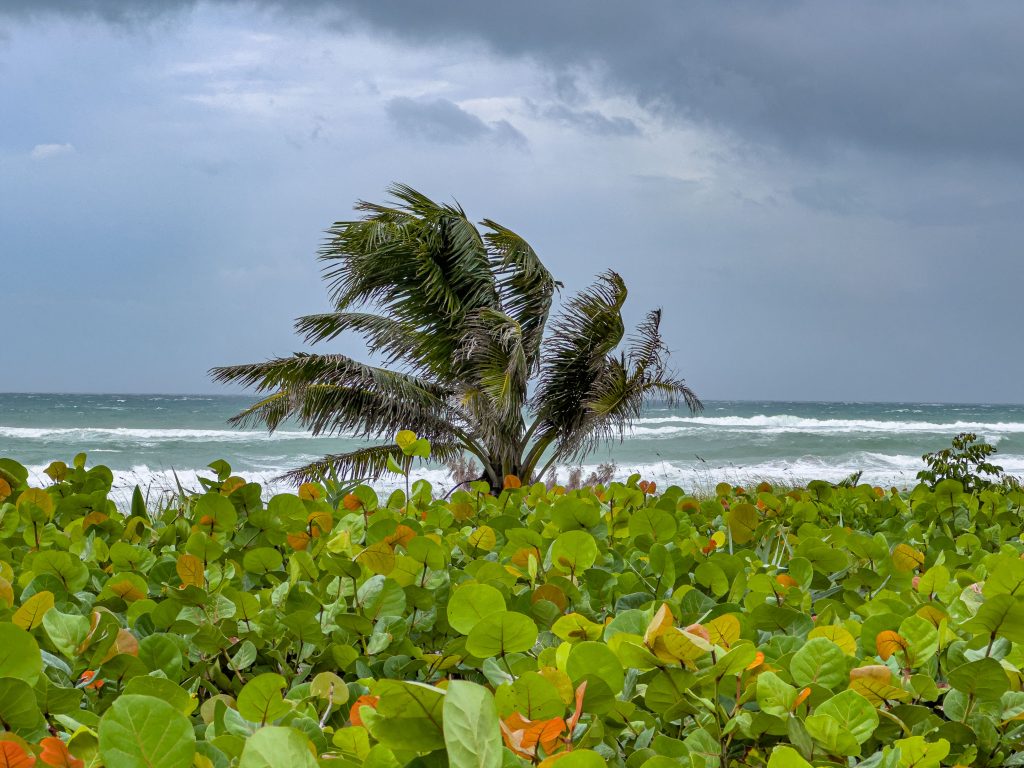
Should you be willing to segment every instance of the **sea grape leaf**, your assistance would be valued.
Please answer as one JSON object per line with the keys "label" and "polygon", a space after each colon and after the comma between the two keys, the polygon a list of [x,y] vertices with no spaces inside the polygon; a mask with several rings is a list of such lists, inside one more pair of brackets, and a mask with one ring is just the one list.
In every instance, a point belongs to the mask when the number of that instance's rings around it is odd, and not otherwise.
{"label": "sea grape leaf", "polygon": [[278,726],[266,726],[258,730],[246,739],[237,768],[279,768],[284,765],[290,768],[317,768],[318,764],[310,747],[309,741],[304,734],[294,728]]}
{"label": "sea grape leaf", "polygon": [[16,678],[31,684],[37,680],[42,671],[42,659],[39,647],[34,637],[22,628],[9,623],[0,623],[0,678]]}
{"label": "sea grape leaf", "polygon": [[843,652],[835,643],[823,637],[817,637],[807,641],[794,655],[790,663],[790,670],[794,683],[799,686],[806,686],[816,684],[832,689],[847,680],[847,671],[846,658]]}
{"label": "sea grape leaf", "polygon": [[475,656],[483,658],[530,650],[537,641],[538,631],[536,624],[528,617],[520,613],[508,611],[501,611],[486,616],[475,625],[466,640],[466,649]]}
{"label": "sea grape leaf", "polygon": [[287,686],[284,677],[275,673],[264,673],[249,680],[242,689],[238,697],[237,703],[238,713],[251,722],[263,725],[274,721],[289,713],[292,709],[291,704],[285,701],[281,691]]}
{"label": "sea grape leaf", "polygon": [[465,584],[455,589],[446,607],[448,621],[451,627],[463,635],[468,635],[481,620],[493,614],[504,611],[506,607],[503,595],[494,587],[484,584]]}
{"label": "sea grape leaf", "polygon": [[1015,643],[1024,643],[1024,599],[1008,594],[996,594],[984,601],[973,618],[964,623],[963,628],[978,634],[986,633],[992,636],[1001,636]]}
{"label": "sea grape leaf", "polygon": [[608,646],[602,643],[593,641],[584,641],[571,646],[566,663],[565,670],[575,684],[590,676],[596,676],[607,684],[612,693],[616,694],[622,690],[624,679],[624,670],[618,658]]}
{"label": "sea grape leaf", "polygon": [[100,720],[98,732],[100,754],[107,768],[190,768],[196,749],[196,737],[189,720],[170,704],[150,696],[120,695]]}
{"label": "sea grape leaf", "polygon": [[992,701],[999,700],[1010,687],[1010,681],[1001,664],[993,658],[986,657],[962,665],[949,672],[948,677],[949,686],[954,689],[983,701]]}
{"label": "sea grape leaf", "polygon": [[12,617],[12,622],[23,629],[30,631],[41,625],[45,614],[54,607],[54,596],[52,592],[44,590],[36,593],[24,601]]}
{"label": "sea grape leaf", "polygon": [[878,725],[879,719],[877,711],[865,697],[854,691],[846,690],[836,695],[819,705],[815,710],[816,715],[831,717],[851,734],[861,744],[868,740]]}
{"label": "sea grape leaf", "polygon": [[500,686],[494,693],[500,715],[506,718],[515,711],[529,720],[547,720],[564,713],[565,703],[559,691],[552,682],[537,672],[527,671],[518,677],[513,683]]}
{"label": "sea grape leaf", "polygon": [[593,536],[586,531],[574,530],[560,534],[552,543],[550,553],[551,563],[561,568],[568,569],[575,573],[582,572],[595,564],[599,551]]}
{"label": "sea grape leaf", "polygon": [[372,688],[374,694],[380,697],[375,712],[363,706],[364,720],[374,738],[389,748],[402,750],[429,751],[444,748],[443,715],[444,692],[440,689],[422,683],[392,680],[379,680]]}
{"label": "sea grape leaf", "polygon": [[739,503],[729,509],[727,517],[728,526],[734,542],[741,545],[748,543],[752,540],[759,523],[759,517],[756,507],[748,503]]}
{"label": "sea grape leaf", "polygon": [[458,680],[450,682],[444,697],[443,712],[443,734],[451,768],[499,768],[503,765],[502,752],[502,742],[494,696],[485,688],[472,682]]}
{"label": "sea grape leaf", "polygon": [[44,727],[44,721],[32,689],[25,681],[15,678],[0,678],[0,720],[4,725],[6,730],[10,730],[17,734],[29,739]]}
{"label": "sea grape leaf", "polygon": [[779,745],[774,748],[768,762],[767,768],[812,768],[811,764],[805,760],[794,748],[783,745]]}

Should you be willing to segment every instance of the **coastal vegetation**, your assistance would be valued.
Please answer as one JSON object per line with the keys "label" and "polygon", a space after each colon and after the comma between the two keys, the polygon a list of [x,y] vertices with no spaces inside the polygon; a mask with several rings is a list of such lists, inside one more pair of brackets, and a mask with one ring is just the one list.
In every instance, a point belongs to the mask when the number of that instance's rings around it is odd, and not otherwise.
{"label": "coastal vegetation", "polygon": [[[110,500],[112,473],[79,455],[69,464],[54,462],[39,483],[16,461],[0,458],[0,765],[135,768],[313,766],[593,767],[868,766],[1019,765],[1024,746],[1024,492],[1012,484],[935,476],[908,490],[814,482],[798,489],[720,485],[703,498],[636,477],[571,491],[507,476],[497,492],[488,481],[469,483],[444,499],[423,479],[382,498],[368,484],[305,483],[294,492],[271,496],[218,460],[198,493],[182,491],[156,505],[137,490],[128,509]],[[930,466],[947,473],[968,441]]]}
{"label": "coastal vegetation", "polygon": [[529,482],[542,476],[549,467],[582,458],[601,441],[623,436],[648,399],[656,398],[670,405],[680,401],[696,412],[702,405],[692,390],[668,368],[668,350],[660,333],[661,310],[650,311],[628,339],[621,313],[628,291],[617,273],[605,271],[592,286],[567,299],[552,322],[548,320],[558,283],[527,241],[491,219],[474,226],[460,206],[436,203],[407,185],[392,186],[393,204],[358,203],[363,219],[335,223],[321,253],[333,311],[299,318],[295,326],[307,343],[327,342],[351,330],[365,337],[368,352],[384,360],[378,367],[338,354],[297,354],[260,363],[214,368],[215,381],[251,387],[266,397],[234,418],[236,424],[261,425],[273,430],[289,419],[319,435],[341,433],[385,442],[327,457],[289,473],[296,481],[321,480],[330,475],[350,478],[379,477],[389,466],[408,457],[390,438],[400,430],[413,430],[431,443],[434,458],[447,463],[469,456],[479,463],[479,477],[499,492],[507,474]]}

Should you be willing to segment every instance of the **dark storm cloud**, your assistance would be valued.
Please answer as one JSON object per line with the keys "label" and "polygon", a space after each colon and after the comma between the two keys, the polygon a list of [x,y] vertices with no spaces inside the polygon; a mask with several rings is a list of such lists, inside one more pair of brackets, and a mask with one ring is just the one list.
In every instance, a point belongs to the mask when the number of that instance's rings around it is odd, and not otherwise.
{"label": "dark storm cloud", "polygon": [[487,138],[523,148],[527,144],[525,136],[507,121],[502,120],[489,124],[447,99],[442,98],[419,100],[403,97],[391,98],[386,107],[387,115],[398,130],[406,134],[440,143],[460,144]]}
{"label": "dark storm cloud", "polygon": [[[1024,68],[1024,14],[1015,0],[998,0],[981,4],[916,0],[895,4],[877,0],[837,2],[685,2],[659,0],[632,7],[581,0],[481,3],[476,0],[343,2],[324,0],[262,1],[256,4],[292,16],[313,14],[343,30],[366,24],[417,45],[478,39],[503,55],[532,57],[551,67],[554,91],[572,97],[574,70],[594,68],[603,82],[661,114],[720,126],[744,140],[775,143],[796,154],[823,155],[848,145],[896,153],[1024,160],[1024,102],[1018,91]],[[8,15],[77,14],[130,22],[194,5],[190,0],[139,3],[126,0],[27,0],[3,4]],[[602,122],[600,116],[568,112],[555,118],[580,122],[583,127],[630,133],[629,122]]]}
{"label": "dark storm cloud", "polygon": [[596,110],[590,109],[574,109],[563,104],[556,104],[545,107],[539,107],[535,105],[531,105],[532,110],[537,116],[557,122],[592,134],[606,136],[636,136],[642,132],[634,121],[628,118],[617,116],[611,118]]}

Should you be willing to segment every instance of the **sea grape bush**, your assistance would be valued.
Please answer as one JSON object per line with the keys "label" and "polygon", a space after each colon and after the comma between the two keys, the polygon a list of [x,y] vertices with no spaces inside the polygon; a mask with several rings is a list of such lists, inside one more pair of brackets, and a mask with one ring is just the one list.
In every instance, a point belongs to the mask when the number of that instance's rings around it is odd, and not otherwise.
{"label": "sea grape bush", "polygon": [[32,487],[22,465],[0,458],[0,766],[207,768],[283,766],[394,766],[727,767],[1018,765],[1024,762],[1024,549],[1021,537],[1024,491],[999,486],[972,493],[952,479],[906,492],[815,483],[789,492],[720,485],[713,498],[696,498],[675,487],[660,490],[639,478],[571,492],[509,477],[496,497],[484,483],[439,499],[424,480],[383,500],[367,485],[330,497],[316,484],[270,498],[216,461],[202,491],[150,510],[138,493],[130,509],[119,510],[109,497],[112,473],[79,457],[69,465],[53,463],[45,487]]}

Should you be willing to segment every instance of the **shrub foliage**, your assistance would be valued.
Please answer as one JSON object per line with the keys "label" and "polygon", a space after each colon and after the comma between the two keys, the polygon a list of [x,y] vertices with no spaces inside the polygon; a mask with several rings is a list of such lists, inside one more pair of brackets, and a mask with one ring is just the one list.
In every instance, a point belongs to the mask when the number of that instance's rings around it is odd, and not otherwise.
{"label": "shrub foliage", "polygon": [[139,492],[126,511],[110,501],[111,472],[79,458],[50,466],[51,485],[31,488],[24,467],[0,460],[0,765],[258,768],[265,766],[624,766],[632,768],[841,765],[845,766],[1019,765],[1024,733],[1024,548],[1020,535],[1024,492],[1003,486],[970,492],[952,478],[902,494],[864,485],[842,488],[819,482],[786,493],[721,485],[713,498],[693,498],[674,486],[661,492],[641,478],[573,492],[509,478],[497,496],[486,482],[438,500],[424,480],[383,500],[367,485],[339,496],[316,484],[269,498],[217,461],[203,491],[149,509]]}

